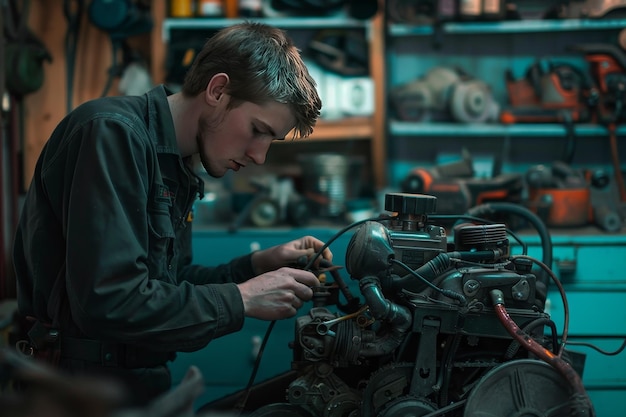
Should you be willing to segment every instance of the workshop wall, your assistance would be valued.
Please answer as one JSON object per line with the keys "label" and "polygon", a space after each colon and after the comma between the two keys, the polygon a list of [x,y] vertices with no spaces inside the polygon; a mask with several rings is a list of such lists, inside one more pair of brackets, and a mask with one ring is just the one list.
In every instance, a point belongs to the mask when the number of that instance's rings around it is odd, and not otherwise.
{"label": "workshop wall", "polygon": [[[104,89],[110,67],[113,61],[111,44],[108,34],[91,24],[85,9],[78,23],[79,32],[73,35],[77,42],[72,81],[70,86],[67,79],[68,63],[68,56],[66,52],[66,38],[68,31],[68,20],[64,12],[64,3],[74,6],[76,2],[60,0],[31,0],[29,19],[29,25],[35,35],[42,40],[52,57],[52,61],[45,64],[45,77],[43,86],[37,91],[24,98],[23,167],[23,183],[25,188],[30,181],[38,155],[54,128],[67,112],[68,97],[71,97],[72,108],[88,100],[99,97]],[[128,40],[130,44],[144,56],[149,57],[150,35],[140,35]],[[118,79],[114,79],[108,95],[116,95]],[[75,13],[76,9],[69,12]]]}

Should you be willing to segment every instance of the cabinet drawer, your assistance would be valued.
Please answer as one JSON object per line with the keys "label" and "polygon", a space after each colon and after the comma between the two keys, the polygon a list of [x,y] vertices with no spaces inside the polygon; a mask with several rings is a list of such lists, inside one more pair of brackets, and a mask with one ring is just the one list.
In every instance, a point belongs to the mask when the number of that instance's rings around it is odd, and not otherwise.
{"label": "cabinet drawer", "polygon": [[614,390],[617,389],[626,390],[626,361],[624,358],[625,351],[617,355],[611,356],[603,354],[590,347],[574,344],[577,342],[590,344],[606,352],[614,352],[622,345],[624,338],[613,337],[601,338],[587,338],[573,337],[569,339],[573,344],[568,344],[568,350],[582,353],[586,355],[584,372],[583,373],[583,382],[586,388],[599,390],[604,389]]}
{"label": "cabinet drawer", "polygon": [[[626,291],[599,291],[595,292],[587,291],[566,291],[569,308],[569,334],[577,336],[626,336],[626,295]],[[546,304],[546,311],[555,323],[560,335],[564,321],[564,306],[560,294],[554,289],[548,293],[548,300]]]}
{"label": "cabinet drawer", "polygon": [[[558,245],[553,246],[553,263],[551,267],[563,284],[585,285],[590,284],[618,284],[626,287],[626,245],[585,245],[573,244],[564,246]],[[537,246],[529,246],[528,251],[529,255],[541,260],[542,256],[541,248]],[[513,254],[520,254],[520,250],[515,250]]]}
{"label": "cabinet drawer", "polygon": [[604,390],[588,389],[587,392],[593,404],[596,417],[624,417],[624,400],[626,393],[626,388],[615,390]]}

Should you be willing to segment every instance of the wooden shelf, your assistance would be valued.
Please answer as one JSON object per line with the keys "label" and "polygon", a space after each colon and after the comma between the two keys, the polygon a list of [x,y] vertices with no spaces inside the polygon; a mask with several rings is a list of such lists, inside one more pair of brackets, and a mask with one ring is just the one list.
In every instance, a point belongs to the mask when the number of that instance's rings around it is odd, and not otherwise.
{"label": "wooden shelf", "polygon": [[335,140],[346,140],[350,139],[365,140],[371,139],[373,134],[372,121],[370,117],[355,117],[334,121],[327,121],[320,119],[315,128],[313,133],[309,139],[322,141]]}
{"label": "wooden shelf", "polygon": [[[371,117],[351,117],[343,119],[330,121],[319,119],[312,134],[304,140],[323,141],[367,140],[371,140],[373,133],[373,129]],[[292,137],[292,133],[286,134],[287,141],[278,141],[277,144],[289,142],[289,138]]]}
{"label": "wooden shelf", "polygon": [[192,18],[167,18],[163,20],[162,29],[162,38],[165,43],[169,42],[171,31],[176,30],[215,30],[245,21],[259,21],[276,27],[280,27],[285,29],[326,28],[339,28],[343,29],[352,28],[364,28],[368,25],[365,21],[347,17],[331,17],[285,17],[281,18],[273,17],[247,18],[204,18],[200,17]]}

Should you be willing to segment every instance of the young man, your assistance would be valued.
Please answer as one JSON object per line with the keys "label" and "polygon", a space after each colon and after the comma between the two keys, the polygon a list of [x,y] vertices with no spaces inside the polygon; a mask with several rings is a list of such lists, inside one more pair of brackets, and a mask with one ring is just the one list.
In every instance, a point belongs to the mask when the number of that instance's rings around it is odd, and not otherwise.
{"label": "young man", "polygon": [[[101,98],[81,105],[62,120],[43,149],[27,193],[14,246],[19,311],[48,336],[50,328],[58,330],[60,335],[40,342],[57,354],[59,366],[74,373],[100,373],[126,381],[134,404],[143,404],[170,388],[170,376],[166,364],[176,351],[197,351],[213,339],[240,330],[246,317],[270,320],[291,317],[312,295],[311,288],[319,283],[313,273],[293,267],[302,256],[309,256],[322,248],[323,242],[310,236],[246,255],[214,268],[191,264],[191,226],[189,214],[203,184],[193,171],[191,160],[196,154],[209,175],[220,178],[229,170],[238,171],[250,164],[263,164],[271,142],[290,136],[307,137],[312,131],[322,106],[313,81],[292,41],[280,30],[257,23],[243,23],[224,29],[209,39],[188,72],[181,93],[172,94],[161,85],[142,96]],[[332,254],[327,248],[321,256],[331,260]]]}

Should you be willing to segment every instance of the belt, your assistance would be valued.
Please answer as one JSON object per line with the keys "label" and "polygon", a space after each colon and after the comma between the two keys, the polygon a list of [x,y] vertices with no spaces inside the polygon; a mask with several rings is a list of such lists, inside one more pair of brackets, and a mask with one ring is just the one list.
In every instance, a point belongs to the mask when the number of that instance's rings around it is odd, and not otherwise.
{"label": "belt", "polygon": [[148,349],[126,344],[104,342],[96,340],[68,337],[61,337],[61,358],[89,362],[98,364],[108,367],[133,368],[149,368],[163,365],[168,361],[175,359],[176,354],[172,352],[159,352]]}

